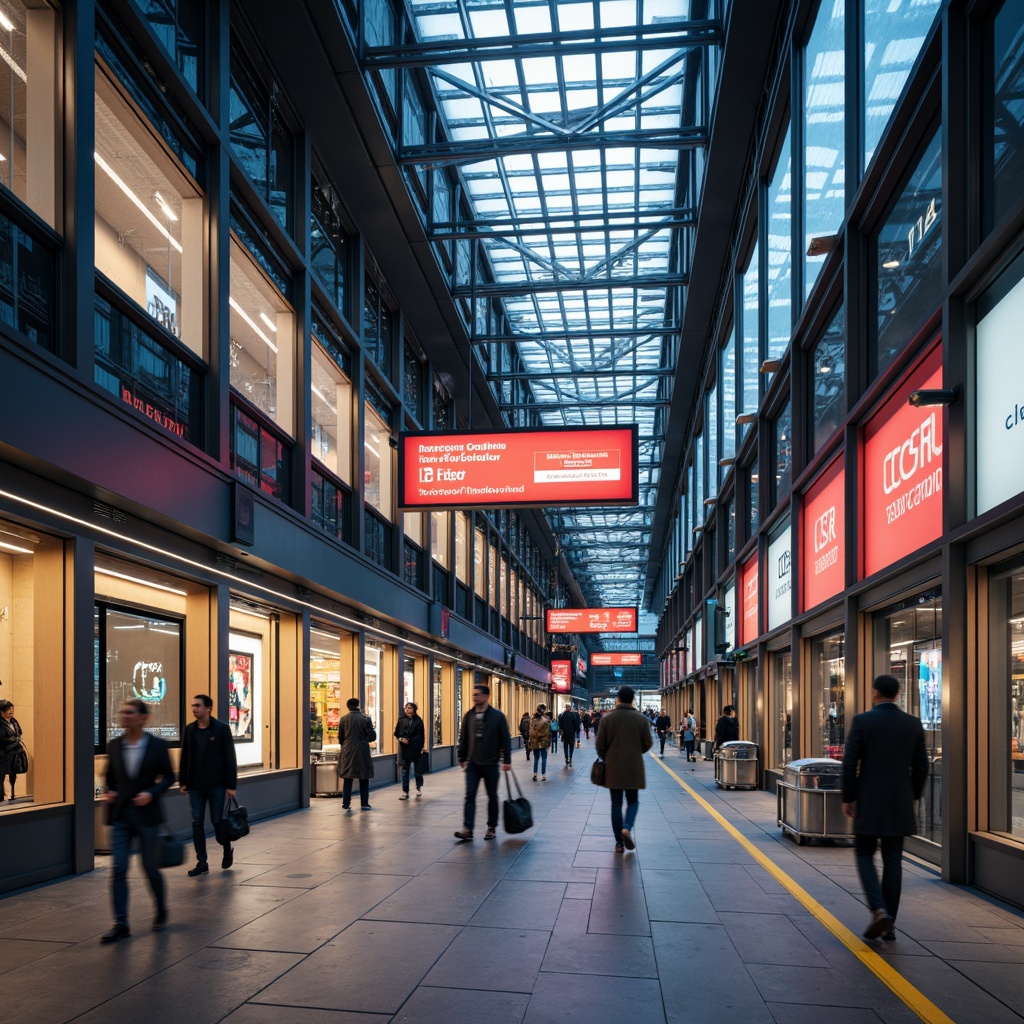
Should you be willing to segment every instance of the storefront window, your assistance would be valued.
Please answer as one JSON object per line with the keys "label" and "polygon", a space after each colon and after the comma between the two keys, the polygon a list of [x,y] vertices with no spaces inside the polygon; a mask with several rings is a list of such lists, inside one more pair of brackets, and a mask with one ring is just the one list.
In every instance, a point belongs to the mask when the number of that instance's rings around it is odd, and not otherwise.
{"label": "storefront window", "polygon": [[247,602],[233,599],[230,612],[228,679],[228,717],[235,743],[239,767],[254,769],[276,767],[273,753],[277,731],[277,720],[273,713],[276,703],[278,647],[279,641],[276,616],[268,610]]}
{"label": "storefront window", "polygon": [[444,705],[444,668],[440,665],[435,665],[433,671],[433,684],[431,718],[431,730],[430,745],[434,747],[442,745],[443,741],[444,723],[443,709]]}
{"label": "storefront window", "polygon": [[775,767],[782,768],[793,759],[793,704],[792,655],[790,651],[777,652],[772,657],[772,667],[775,701],[774,735]]}
{"label": "storefront window", "polygon": [[402,710],[404,714],[404,705],[411,702],[416,703],[415,693],[416,691],[416,683],[415,679],[416,669],[416,660],[411,657],[404,658],[403,679],[403,703]]}
{"label": "storefront window", "polygon": [[0,182],[51,227],[57,228],[56,171],[59,162],[57,116],[61,107],[57,90],[60,53],[57,12],[47,5],[27,4],[22,0],[6,0],[0,12],[0,48],[5,67],[0,76]]}
{"label": "storefront window", "polygon": [[449,532],[450,512],[430,512],[430,549],[432,558],[446,569],[450,568],[450,555]]}
{"label": "storefront window", "polygon": [[[759,402],[760,338],[759,303],[759,281],[758,246],[754,245],[746,272],[742,275],[742,324],[739,399],[738,414],[756,414]],[[739,437],[743,437],[749,428],[748,424],[739,426]]]}
{"label": "storefront window", "polygon": [[352,388],[348,353],[341,349],[334,338],[322,330],[313,334],[311,377],[311,455],[343,483],[352,484],[351,460]]}
{"label": "storefront window", "polygon": [[371,750],[380,750],[381,744],[382,728],[381,686],[383,673],[384,653],[382,646],[369,641],[364,647],[364,690],[362,710],[371,720],[378,737],[378,741],[369,743]]}
{"label": "storefront window", "polygon": [[392,484],[391,427],[370,403],[366,402],[364,406],[365,419],[364,460],[364,501],[390,522],[393,516],[392,501]]}
{"label": "storefront window", "polygon": [[455,512],[455,518],[456,536],[455,540],[456,570],[457,579],[462,583],[468,585],[470,581],[469,576],[469,566],[470,562],[469,553],[469,515],[464,512]]}
{"label": "storefront window", "polygon": [[821,449],[842,423],[845,411],[845,308],[841,307],[822,337],[813,348],[811,359],[812,376],[813,438],[812,454]]}
{"label": "storefront window", "polygon": [[735,332],[731,331],[721,354],[721,390],[722,400],[721,445],[720,458],[724,460],[734,458],[736,445],[736,432],[735,419],[737,412],[737,376]]}
{"label": "storefront window", "polygon": [[931,25],[942,5],[941,0],[866,0],[863,5],[864,145],[863,167],[867,167],[893,110],[920,52]]}
{"label": "storefront window", "polygon": [[1019,565],[1012,570],[994,576],[991,587],[990,623],[989,720],[990,751],[989,756],[990,829],[1024,840],[1024,569]]}
{"label": "storefront window", "polygon": [[932,592],[911,599],[877,614],[874,618],[877,674],[890,674],[900,682],[900,693],[896,699],[901,709],[919,718],[923,724],[929,763],[929,776],[917,808],[917,834],[939,844],[942,838],[941,794],[942,776],[942,736],[941,732],[943,679],[942,662],[942,597]]}
{"label": "storefront window", "polygon": [[65,706],[64,663],[65,650],[64,595],[64,543],[18,525],[0,519],[0,607],[4,612],[0,624],[0,697],[12,703],[12,722],[7,727],[0,720],[0,736],[6,741],[10,733],[21,732],[20,739],[28,755],[28,773],[15,776],[13,787],[8,775],[2,776],[5,800],[0,803],[0,815],[30,806],[64,801],[65,757],[65,720],[60,710]]}
{"label": "storefront window", "polygon": [[942,196],[941,135],[936,133],[875,239],[877,286],[877,330],[872,357],[874,374],[880,374],[890,365],[896,355],[911,339],[924,321],[938,307],[942,292]]}
{"label": "storefront window", "polygon": [[341,634],[323,627],[310,626],[310,694],[311,750],[339,750],[339,725],[344,703],[352,693],[342,694],[342,648],[350,646],[352,638],[347,634]]}
{"label": "storefront window", "polygon": [[772,422],[773,440],[773,459],[774,463],[772,501],[773,508],[789,493],[791,484],[792,464],[792,423],[791,404],[787,403],[782,412]]}
{"label": "storefront window", "polygon": [[116,86],[97,67],[95,103],[96,130],[95,153],[95,267],[162,328],[199,357],[204,358],[205,261],[204,256],[205,202],[201,193],[173,159],[155,140],[151,129],[136,116]]}
{"label": "storefront window", "polygon": [[195,92],[200,92],[200,75],[203,64],[203,51],[202,47],[204,18],[204,6],[201,0],[135,0],[136,5],[168,53],[173,63]]}
{"label": "storefront window", "polygon": [[367,358],[374,362],[385,376],[390,378],[392,369],[392,358],[393,336],[395,315],[389,302],[384,293],[383,281],[372,259],[368,259],[365,273],[363,319],[363,348]]}
{"label": "storefront window", "polygon": [[478,527],[475,531],[474,538],[474,591],[477,597],[481,599],[486,597],[485,555],[486,543],[484,530]]}
{"label": "storefront window", "polygon": [[767,265],[766,295],[767,307],[767,359],[778,359],[785,353],[789,345],[792,326],[792,205],[791,134],[788,126],[775,169],[768,187],[767,198],[768,223],[766,227]]}
{"label": "storefront window", "polygon": [[839,632],[812,639],[810,646],[811,655],[810,670],[811,677],[812,725],[814,731],[810,756],[820,756],[842,759],[845,742],[845,632]]}
{"label": "storefront window", "polygon": [[349,305],[351,285],[351,258],[352,240],[342,220],[342,207],[336,189],[314,156],[313,163],[310,220],[310,261],[313,272],[333,304],[347,318],[351,316]]}

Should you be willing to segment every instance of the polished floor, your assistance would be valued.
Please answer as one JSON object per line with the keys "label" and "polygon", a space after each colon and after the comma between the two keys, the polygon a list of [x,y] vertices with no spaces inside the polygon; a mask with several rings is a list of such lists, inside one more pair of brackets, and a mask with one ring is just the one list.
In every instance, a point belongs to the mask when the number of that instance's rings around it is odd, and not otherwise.
{"label": "polished floor", "polygon": [[[234,868],[190,879],[184,867],[168,872],[170,927],[151,933],[152,909],[138,863],[132,863],[131,938],[103,947],[98,938],[110,925],[110,859],[100,858],[94,873],[0,898],[0,1004],[3,1020],[28,1024],[71,1021],[212,1024],[431,1024],[452,1021],[493,1024],[645,1024],[723,1021],[850,1024],[927,1020],[998,1023],[1024,1020],[1024,914],[963,888],[945,885],[929,867],[908,860],[897,941],[865,944],[842,937],[843,927],[859,935],[867,920],[849,847],[795,844],[779,835],[773,798],[762,792],[717,790],[709,763],[688,764],[670,747],[664,761],[706,806],[650,755],[633,853],[616,854],[609,824],[607,793],[588,783],[593,744],[586,742],[567,771],[560,753],[549,758],[547,783],[533,783],[521,751],[513,763],[533,806],[536,826],[524,835],[483,842],[481,819],[474,843],[456,844],[451,833],[461,825],[462,774],[456,769],[427,776],[424,800],[400,801],[398,786],[374,789],[371,812],[344,814],[338,799],[317,799],[311,808],[260,824],[238,845]],[[717,810],[779,873],[770,871],[708,809]],[[830,930],[808,905],[820,905],[841,924]],[[801,901],[781,879],[790,878],[808,898]]]}

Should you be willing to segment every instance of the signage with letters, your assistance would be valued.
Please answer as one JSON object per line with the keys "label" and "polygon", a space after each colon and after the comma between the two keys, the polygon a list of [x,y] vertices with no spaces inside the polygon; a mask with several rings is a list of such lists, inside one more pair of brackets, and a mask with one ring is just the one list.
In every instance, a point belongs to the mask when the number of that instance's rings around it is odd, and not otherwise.
{"label": "signage with letters", "polygon": [[802,611],[815,607],[843,590],[845,583],[845,474],[843,457],[839,456],[828,466],[804,497],[800,547],[802,584],[801,597]]}
{"label": "signage with letters", "polygon": [[402,432],[399,437],[399,487],[398,504],[400,508],[466,508],[629,505],[638,504],[638,426],[621,427],[548,428],[541,430],[511,430],[486,432]]}
{"label": "signage with letters", "polygon": [[937,344],[864,427],[862,456],[863,500],[862,568],[864,576],[870,576],[942,535],[943,440],[944,410],[942,406],[911,406],[907,399],[915,389],[942,389],[942,348]]}
{"label": "signage with letters", "polygon": [[787,524],[770,538],[767,556],[767,629],[772,630],[788,621],[792,616],[792,569],[791,526],[787,520]]}
{"label": "signage with letters", "polygon": [[725,591],[726,631],[727,638],[730,648],[737,646],[737,620],[736,589],[735,584],[730,582]]}
{"label": "signage with letters", "polygon": [[547,609],[545,620],[546,632],[551,633],[568,633],[575,634],[637,632],[637,610],[635,606],[597,609]]}
{"label": "signage with letters", "polygon": [[643,655],[639,652],[591,652],[590,657],[590,664],[595,667],[602,666],[638,666],[643,663]]}
{"label": "signage with letters", "polygon": [[740,643],[742,647],[756,640],[759,634],[758,615],[758,557],[756,553],[742,566],[740,573],[741,599],[742,613],[740,627]]}
{"label": "signage with letters", "polygon": [[571,690],[572,667],[572,662],[569,660],[553,660],[551,663],[551,685],[553,691],[561,693],[567,693]]}
{"label": "signage with letters", "polygon": [[1024,350],[1020,339],[1021,325],[1024,320],[1024,280],[1020,280],[978,323],[976,335],[976,398],[975,443],[977,474],[977,514],[983,513],[1024,490]]}

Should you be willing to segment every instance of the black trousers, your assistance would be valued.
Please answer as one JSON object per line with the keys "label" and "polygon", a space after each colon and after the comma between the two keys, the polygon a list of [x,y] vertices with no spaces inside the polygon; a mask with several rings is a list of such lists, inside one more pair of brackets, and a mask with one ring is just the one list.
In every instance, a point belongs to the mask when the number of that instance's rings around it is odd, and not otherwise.
{"label": "black trousers", "polygon": [[[346,809],[350,806],[354,780],[350,778],[344,778],[343,783],[343,808]],[[359,778],[360,802],[362,806],[369,806],[369,778]]]}

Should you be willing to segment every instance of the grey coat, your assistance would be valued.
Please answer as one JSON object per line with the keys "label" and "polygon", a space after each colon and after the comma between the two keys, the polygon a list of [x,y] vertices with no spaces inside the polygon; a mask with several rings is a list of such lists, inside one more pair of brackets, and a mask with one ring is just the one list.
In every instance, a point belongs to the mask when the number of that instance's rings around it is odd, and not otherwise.
{"label": "grey coat", "polygon": [[602,716],[595,744],[598,755],[605,760],[604,787],[611,789],[633,790],[645,788],[645,778],[644,753],[653,746],[650,723],[647,718],[634,708],[620,706]]}
{"label": "grey coat", "polygon": [[371,718],[356,710],[350,712],[341,718],[339,724],[339,740],[341,744],[337,773],[339,777],[353,779],[374,778],[374,769],[369,744],[377,739]]}

